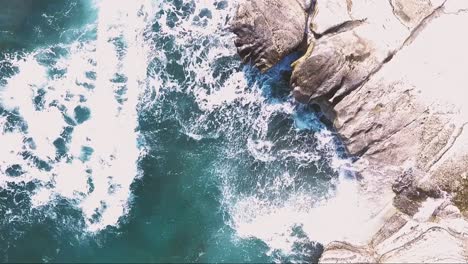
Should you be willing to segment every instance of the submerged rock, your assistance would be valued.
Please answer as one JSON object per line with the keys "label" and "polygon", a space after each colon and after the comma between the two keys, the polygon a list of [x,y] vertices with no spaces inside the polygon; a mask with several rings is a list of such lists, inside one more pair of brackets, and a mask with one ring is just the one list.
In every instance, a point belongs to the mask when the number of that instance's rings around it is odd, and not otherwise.
{"label": "submerged rock", "polygon": [[239,4],[235,17],[231,23],[231,31],[237,35],[235,42],[239,54],[242,58],[244,62],[251,62],[261,70],[264,71],[270,68],[287,55],[295,51],[300,45],[304,43],[306,35],[306,27],[308,16],[308,11],[312,2],[304,0],[246,0]]}

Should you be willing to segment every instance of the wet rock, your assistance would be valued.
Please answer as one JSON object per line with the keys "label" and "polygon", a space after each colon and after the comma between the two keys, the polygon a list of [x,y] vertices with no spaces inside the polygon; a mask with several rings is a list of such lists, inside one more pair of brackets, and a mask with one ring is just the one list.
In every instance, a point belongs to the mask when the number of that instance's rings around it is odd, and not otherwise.
{"label": "wet rock", "polygon": [[241,57],[244,62],[253,64],[263,71],[269,69],[287,55],[295,51],[306,39],[306,27],[308,16],[308,9],[312,2],[304,0],[245,0],[239,4],[237,12],[231,24],[231,31],[236,34],[235,44]]}
{"label": "wet rock", "polygon": [[397,194],[399,194],[405,191],[406,190],[413,188],[413,186],[415,179],[415,174],[412,169],[409,169],[401,174],[401,176],[397,179],[396,180],[392,186],[392,190]]}
{"label": "wet rock", "polygon": [[468,218],[468,178],[466,177],[466,173],[462,175],[458,189],[454,191],[455,195],[454,196],[454,202],[455,204],[464,215]]}

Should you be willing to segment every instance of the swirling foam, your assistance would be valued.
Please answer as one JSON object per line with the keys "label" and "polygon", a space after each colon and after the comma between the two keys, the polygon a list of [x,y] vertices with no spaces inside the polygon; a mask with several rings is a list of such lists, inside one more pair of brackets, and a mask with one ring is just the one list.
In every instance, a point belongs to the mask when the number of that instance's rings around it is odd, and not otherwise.
{"label": "swirling foam", "polygon": [[277,250],[292,255],[295,242],[300,242],[304,238],[293,233],[299,225],[311,241],[327,242],[347,235],[348,231],[356,226],[359,207],[356,196],[356,186],[352,176],[348,174],[349,161],[340,157],[333,133],[324,128],[312,113],[301,108],[289,96],[274,96],[274,86],[281,81],[280,75],[288,70],[292,57],[265,75],[260,75],[256,70],[241,66],[236,56],[232,35],[227,33],[228,22],[236,7],[230,3],[220,8],[217,3],[226,1],[197,1],[178,5],[167,1],[159,6],[163,11],[156,17],[158,33],[153,61],[151,85],[156,95],[146,102],[149,108],[152,103],[156,110],[166,99],[170,105],[179,103],[172,94],[182,93],[189,98],[193,98],[194,106],[188,118],[174,111],[173,117],[180,123],[181,132],[198,141],[205,139],[222,138],[226,139],[224,155],[213,162],[214,172],[219,178],[223,208],[229,216],[226,221],[240,238],[258,238],[266,242],[273,251]]}
{"label": "swirling foam", "polygon": [[[0,184],[7,189],[10,182],[33,182],[37,184],[32,200],[32,206],[37,207],[45,205],[59,197],[75,201],[82,210],[89,231],[98,231],[110,225],[116,225],[121,217],[128,211],[127,205],[131,196],[130,185],[138,174],[137,165],[140,153],[137,143],[137,108],[140,96],[146,87],[146,68],[150,42],[145,39],[145,32],[151,24],[155,6],[149,1],[119,1],[105,0],[95,4],[99,14],[95,27],[96,40],[77,41],[69,45],[60,45],[35,51],[30,54],[14,56],[8,62],[17,69],[17,74],[6,80],[6,84],[1,90],[1,104],[11,115],[16,115],[24,124],[24,129],[7,129],[6,117],[0,121],[3,131],[0,137],[2,148],[0,152],[2,177]],[[20,175],[8,176],[5,171],[15,165],[21,170]]]}

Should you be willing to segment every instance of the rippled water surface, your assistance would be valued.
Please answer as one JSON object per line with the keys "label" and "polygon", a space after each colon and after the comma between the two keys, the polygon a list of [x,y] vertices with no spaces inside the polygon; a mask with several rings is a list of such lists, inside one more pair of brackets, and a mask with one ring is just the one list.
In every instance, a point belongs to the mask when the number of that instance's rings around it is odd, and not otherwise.
{"label": "rippled water surface", "polygon": [[[265,74],[240,63],[227,27],[237,1],[205,0],[125,1],[121,0],[81,1],[0,1],[0,20],[3,24],[0,36],[0,261],[236,262],[316,261],[323,247],[314,241],[325,242],[343,219],[333,219],[324,202],[342,192],[349,193],[352,188],[342,169],[346,162],[332,133],[320,122],[318,114],[294,102],[288,90],[289,65],[298,55],[294,54]],[[346,207],[347,197],[334,203]]]}

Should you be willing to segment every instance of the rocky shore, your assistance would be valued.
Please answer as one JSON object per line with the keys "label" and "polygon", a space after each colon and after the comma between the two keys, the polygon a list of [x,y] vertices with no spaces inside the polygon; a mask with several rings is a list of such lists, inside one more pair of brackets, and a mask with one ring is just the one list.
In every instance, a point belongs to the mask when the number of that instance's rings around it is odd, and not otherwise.
{"label": "rocky shore", "polygon": [[381,263],[412,262],[468,262],[468,129],[465,129],[468,122],[468,95],[464,78],[468,73],[468,38],[465,27],[468,23],[468,2],[460,0],[316,0],[245,0],[239,4],[236,15],[231,23],[231,29],[237,36],[235,43],[244,62],[254,64],[264,72],[292,52],[301,51],[304,55],[293,64],[291,87],[294,97],[301,103],[315,104],[327,115],[345,144],[350,155],[355,158],[354,167],[359,178],[361,199],[370,218],[362,231],[362,237],[347,241],[335,241],[326,245],[320,261],[324,263],[335,262],[377,262]]}

